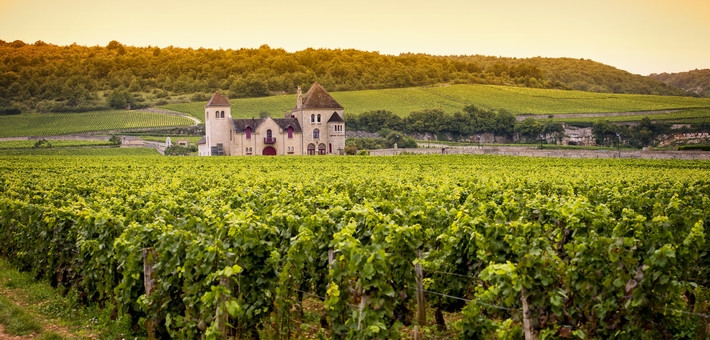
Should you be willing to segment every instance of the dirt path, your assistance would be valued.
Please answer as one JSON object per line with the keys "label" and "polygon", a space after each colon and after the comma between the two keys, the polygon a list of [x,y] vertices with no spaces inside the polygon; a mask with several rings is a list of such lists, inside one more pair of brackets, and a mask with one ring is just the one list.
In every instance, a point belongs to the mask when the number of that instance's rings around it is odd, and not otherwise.
{"label": "dirt path", "polygon": [[[14,289],[0,286],[0,294],[8,299],[17,306],[22,309],[25,313],[29,314],[42,325],[43,333],[52,332],[61,336],[64,338],[80,338],[72,332],[66,327],[59,325],[29,309],[30,305],[27,301],[29,299],[21,289]],[[41,334],[34,334],[23,336],[13,336],[6,333],[3,325],[0,323],[0,340],[18,340],[33,339],[39,337]],[[38,306],[47,301],[37,302]]]}
{"label": "dirt path", "polygon": [[24,340],[33,339],[37,336],[13,336],[6,334],[4,330],[4,326],[0,323],[0,340]]}
{"label": "dirt path", "polygon": [[593,113],[576,113],[554,114],[550,115],[546,114],[521,114],[516,116],[516,121],[521,121],[527,118],[539,119],[558,118],[585,118],[608,117],[626,116],[643,115],[657,115],[673,113],[681,111],[682,110],[663,110],[661,111],[643,111],[621,112]]}

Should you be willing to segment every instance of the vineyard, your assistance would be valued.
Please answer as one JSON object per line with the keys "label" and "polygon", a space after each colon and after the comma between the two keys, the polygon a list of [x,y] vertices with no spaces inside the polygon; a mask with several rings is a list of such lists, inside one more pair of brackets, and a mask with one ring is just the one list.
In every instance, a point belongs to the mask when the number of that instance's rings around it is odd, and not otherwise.
{"label": "vineyard", "polygon": [[[467,104],[492,109],[505,109],[515,114],[533,114],[546,115],[550,114],[648,111],[672,109],[710,108],[710,99],[706,98],[648,95],[598,93],[590,92],[487,85],[461,85],[446,86],[336,92],[330,94],[351,113],[358,113],[375,110],[387,110],[403,117],[414,111],[432,108],[438,108],[450,113],[461,111]],[[295,95],[282,95],[269,97],[232,99],[232,117],[237,118],[247,118],[258,117],[262,111],[270,113],[272,117],[281,117],[284,110],[290,110],[295,104]],[[187,103],[163,106],[169,109],[190,114],[203,121],[204,117],[204,102]],[[708,109],[695,113],[692,118],[709,118]],[[689,117],[680,117],[670,114],[658,119],[681,119]],[[583,121],[598,120],[588,118]]]}
{"label": "vineyard", "polygon": [[0,156],[0,253],[19,268],[60,286],[74,289],[85,303],[99,303],[143,331],[163,338],[269,337],[397,338],[411,334],[415,325],[424,335],[455,334],[461,338],[520,339],[525,332],[539,338],[706,338],[710,331],[710,232],[710,163],[696,161],[588,160],[440,155],[436,156],[352,157],[209,158]]}
{"label": "vineyard", "polygon": [[120,110],[118,111],[101,111],[81,113],[51,113],[33,114],[29,113],[18,115],[0,116],[0,137],[33,136],[46,136],[120,129],[184,126],[192,125],[193,121],[186,117],[135,111]]}

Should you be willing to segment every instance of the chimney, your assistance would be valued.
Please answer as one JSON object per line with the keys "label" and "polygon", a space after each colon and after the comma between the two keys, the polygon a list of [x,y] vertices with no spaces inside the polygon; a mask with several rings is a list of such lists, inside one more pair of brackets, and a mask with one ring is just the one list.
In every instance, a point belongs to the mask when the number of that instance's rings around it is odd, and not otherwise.
{"label": "chimney", "polygon": [[297,91],[297,100],[296,109],[299,109],[299,111],[302,107],[302,91],[300,86],[298,86]]}

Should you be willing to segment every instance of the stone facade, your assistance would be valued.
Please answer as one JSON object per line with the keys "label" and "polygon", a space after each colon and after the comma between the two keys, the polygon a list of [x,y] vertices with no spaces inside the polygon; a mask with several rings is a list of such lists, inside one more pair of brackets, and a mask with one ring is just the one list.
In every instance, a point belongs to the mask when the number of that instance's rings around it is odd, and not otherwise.
{"label": "stone facade", "polygon": [[282,118],[232,119],[228,100],[217,92],[205,107],[205,137],[198,142],[198,152],[200,156],[217,155],[266,155],[343,154],[345,146],[344,112],[342,106],[330,96],[320,84],[314,83],[307,93],[303,94],[298,88],[296,106]]}

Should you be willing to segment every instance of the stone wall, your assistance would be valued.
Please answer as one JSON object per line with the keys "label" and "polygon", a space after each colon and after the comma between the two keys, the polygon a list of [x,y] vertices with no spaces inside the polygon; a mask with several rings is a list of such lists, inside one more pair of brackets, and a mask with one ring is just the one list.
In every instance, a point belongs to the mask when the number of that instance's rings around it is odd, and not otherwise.
{"label": "stone wall", "polygon": [[665,135],[660,137],[661,141],[657,146],[664,147],[677,145],[698,144],[705,144],[710,143],[710,133],[706,132],[695,132],[693,133],[684,133],[669,135],[671,136]]}
{"label": "stone wall", "polygon": [[544,157],[581,158],[621,158],[644,159],[671,159],[694,160],[710,160],[710,152],[696,151],[649,151],[645,150],[629,151],[597,150],[553,150],[537,149],[534,147],[498,147],[484,146],[480,148],[476,147],[425,148],[399,149],[390,149],[370,150],[370,155],[375,156],[391,156],[405,153],[412,154],[491,154],[513,156]]}

